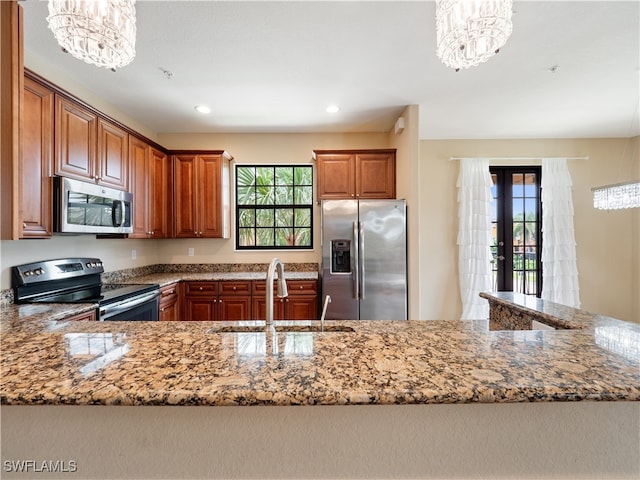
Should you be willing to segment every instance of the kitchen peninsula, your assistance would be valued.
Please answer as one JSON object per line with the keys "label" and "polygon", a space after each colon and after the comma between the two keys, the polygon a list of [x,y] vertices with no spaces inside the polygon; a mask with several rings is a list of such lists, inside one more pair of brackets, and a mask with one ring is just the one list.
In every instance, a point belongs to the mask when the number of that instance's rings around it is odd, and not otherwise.
{"label": "kitchen peninsula", "polygon": [[[518,467],[518,472],[543,477],[563,472],[581,476],[632,478],[638,474],[638,437],[640,401],[640,325],[582,312],[580,328],[550,331],[489,331],[487,321],[439,321],[339,322],[355,332],[220,332],[221,322],[68,322],[56,320],[56,306],[39,305],[4,308],[2,318],[2,413],[9,442],[3,442],[4,457],[25,447],[29,437],[25,424],[51,423],[53,431],[68,429],[67,456],[83,458],[89,477],[105,465],[82,457],[92,430],[98,428],[122,436],[122,444],[147,453],[157,462],[125,460],[131,476],[176,477],[186,465],[175,459],[176,464],[156,463],[183,442],[201,463],[190,472],[223,477],[266,477],[349,476],[384,477],[398,471],[402,476],[443,478],[443,462],[453,462],[451,455],[466,455],[467,462],[456,467],[458,475],[492,475]],[[43,440],[37,451],[47,459],[62,450]],[[119,442],[108,441],[113,455],[124,455]],[[553,453],[553,449],[570,450],[571,455]],[[499,463],[485,459],[490,450]],[[246,328],[261,322],[243,322]],[[534,463],[529,456],[542,456]],[[485,437],[486,445],[476,443]]]}

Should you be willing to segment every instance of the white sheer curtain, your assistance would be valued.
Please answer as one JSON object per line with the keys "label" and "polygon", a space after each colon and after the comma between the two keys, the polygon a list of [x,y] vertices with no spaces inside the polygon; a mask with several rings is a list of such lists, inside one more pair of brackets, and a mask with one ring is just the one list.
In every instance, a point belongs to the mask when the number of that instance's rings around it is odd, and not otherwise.
{"label": "white sheer curtain", "polygon": [[491,187],[492,183],[489,168],[489,160],[485,158],[465,158],[460,160],[460,170],[457,182],[458,192],[458,239],[459,285],[463,309],[461,319],[489,319],[489,306],[487,300],[480,298],[479,293],[483,291],[490,291],[492,274],[491,267]]}
{"label": "white sheer curtain", "polygon": [[543,281],[542,298],[548,300],[576,308],[580,307],[578,277],[575,247],[576,246],[573,219],[572,182],[568,168],[566,158],[543,158],[542,163],[541,198],[543,211],[542,232],[542,258]]}

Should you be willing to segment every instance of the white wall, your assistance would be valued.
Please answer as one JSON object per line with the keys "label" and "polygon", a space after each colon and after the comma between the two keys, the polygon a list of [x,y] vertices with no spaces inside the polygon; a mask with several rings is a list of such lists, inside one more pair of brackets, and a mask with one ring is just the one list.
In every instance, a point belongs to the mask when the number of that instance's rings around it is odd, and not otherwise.
{"label": "white wall", "polygon": [[460,318],[461,305],[457,284],[457,212],[456,185],[459,163],[448,159],[453,156],[488,157],[549,156],[588,156],[589,160],[569,160],[569,169],[572,177],[580,293],[582,309],[640,323],[640,281],[640,244],[638,231],[640,220],[640,209],[635,209],[610,212],[595,210],[592,205],[591,187],[637,179],[640,173],[638,149],[639,137],[631,139],[539,139],[513,140],[421,140],[421,184],[423,191],[421,199],[421,248],[422,296],[421,313],[425,319]]}
{"label": "white wall", "polygon": [[[258,479],[347,478],[480,479],[484,478],[527,479],[637,479],[640,475],[640,405],[636,402],[562,402],[554,403],[438,405],[243,407],[9,406],[2,406],[2,478],[181,478]],[[14,475],[6,471],[7,461],[26,460],[75,460],[78,471],[65,475]]]}
{"label": "white wall", "polygon": [[420,234],[421,230],[420,199],[420,171],[419,110],[417,105],[407,106],[400,116],[404,121],[405,127],[403,131],[396,133],[393,127],[389,133],[389,147],[397,149],[396,162],[396,196],[407,200],[407,250],[408,267],[407,265],[409,308],[409,319],[421,319],[420,306],[421,289],[420,261],[421,247]]}

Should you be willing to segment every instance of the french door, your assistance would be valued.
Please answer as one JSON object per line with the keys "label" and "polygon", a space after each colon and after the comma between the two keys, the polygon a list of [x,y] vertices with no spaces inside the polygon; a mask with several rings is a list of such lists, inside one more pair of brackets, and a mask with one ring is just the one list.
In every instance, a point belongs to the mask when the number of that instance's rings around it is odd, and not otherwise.
{"label": "french door", "polygon": [[542,212],[540,194],[541,167],[537,166],[527,167],[490,167],[492,182],[492,249],[493,291],[511,291],[540,297],[542,289],[541,240]]}

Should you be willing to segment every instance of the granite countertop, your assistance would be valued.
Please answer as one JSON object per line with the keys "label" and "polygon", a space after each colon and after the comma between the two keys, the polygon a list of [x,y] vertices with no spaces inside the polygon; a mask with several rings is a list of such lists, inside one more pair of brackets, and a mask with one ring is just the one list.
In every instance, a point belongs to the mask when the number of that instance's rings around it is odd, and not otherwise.
{"label": "granite countertop", "polygon": [[[162,287],[180,281],[266,281],[266,272],[181,272],[169,273],[163,272],[126,278],[125,283],[154,284],[158,284]],[[310,271],[285,271],[285,279],[290,280],[317,280],[319,276],[318,272]],[[111,278],[108,283],[117,283],[121,280]]]}
{"label": "granite countertop", "polygon": [[[1,359],[0,401],[5,405],[45,404],[174,405],[310,405],[529,402],[592,400],[640,400],[640,325],[596,315],[582,316],[582,329],[547,331],[488,331],[488,321],[345,321],[338,324],[352,327],[355,332],[333,332],[219,333],[219,329],[230,324],[219,322],[117,322],[59,321],[57,306],[39,305],[0,309]],[[262,322],[241,322],[248,327]]]}

